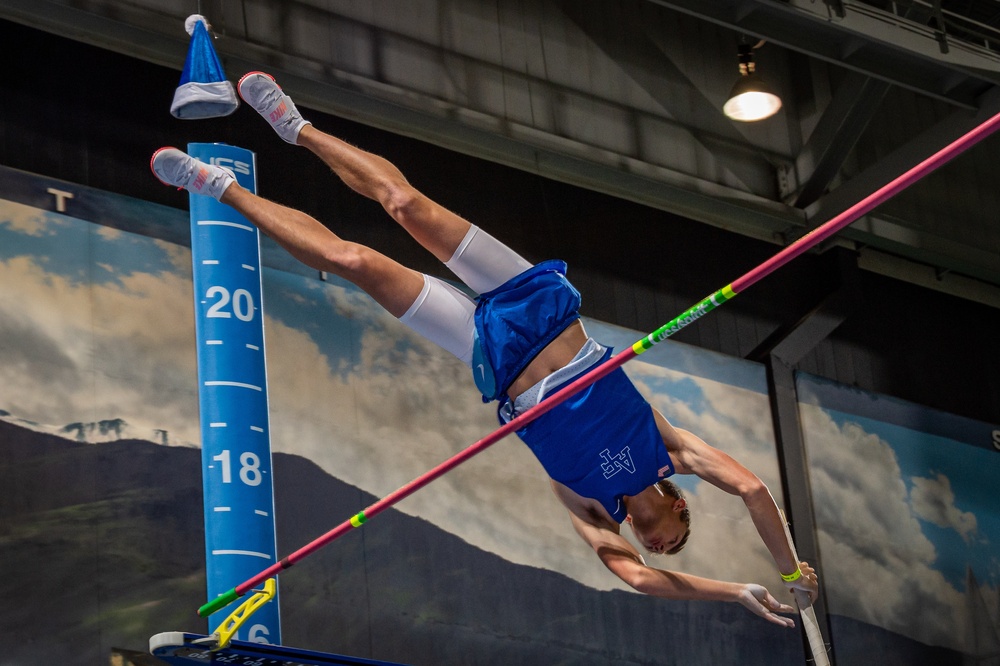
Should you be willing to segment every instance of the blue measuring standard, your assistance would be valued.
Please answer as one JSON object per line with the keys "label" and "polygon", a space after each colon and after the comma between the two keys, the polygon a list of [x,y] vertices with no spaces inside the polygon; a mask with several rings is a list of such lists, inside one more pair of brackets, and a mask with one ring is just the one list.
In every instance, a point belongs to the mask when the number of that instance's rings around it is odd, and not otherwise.
{"label": "blue measuring standard", "polygon": [[173,666],[190,666],[194,664],[226,664],[238,666],[404,666],[403,664],[338,655],[276,645],[264,645],[233,640],[227,647],[214,652],[197,642],[210,637],[182,632],[165,632],[151,637],[149,650],[151,654]]}
{"label": "blue measuring standard", "polygon": [[[275,526],[266,374],[259,238],[258,230],[237,211],[210,197],[190,195],[191,239],[199,385],[208,598],[217,597],[276,562]],[[256,193],[255,154],[247,150],[223,144],[189,143],[188,154],[204,161],[231,169],[239,185]],[[252,622],[235,636],[259,643],[281,643],[277,598],[256,612]],[[221,610],[215,617],[227,617],[239,604],[238,600]]]}

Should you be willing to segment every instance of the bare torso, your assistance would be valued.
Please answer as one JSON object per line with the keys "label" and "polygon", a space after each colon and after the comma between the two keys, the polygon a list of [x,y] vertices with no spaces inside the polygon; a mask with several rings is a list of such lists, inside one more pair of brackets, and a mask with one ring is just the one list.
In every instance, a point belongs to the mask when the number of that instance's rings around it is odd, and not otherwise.
{"label": "bare torso", "polygon": [[514,381],[508,389],[508,395],[512,401],[522,393],[552,373],[568,364],[587,341],[587,335],[580,320],[576,320],[571,324],[540,352]]}

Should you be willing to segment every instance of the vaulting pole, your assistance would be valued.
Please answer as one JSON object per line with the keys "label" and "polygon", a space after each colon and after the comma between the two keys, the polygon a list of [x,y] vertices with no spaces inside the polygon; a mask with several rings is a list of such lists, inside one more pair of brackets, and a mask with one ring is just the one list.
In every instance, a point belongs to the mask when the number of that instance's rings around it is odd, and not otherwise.
{"label": "vaulting pole", "polygon": [[[807,641],[816,666],[831,666],[825,643],[812,603],[807,593],[798,589],[794,589],[793,593],[800,615]],[[787,542],[792,553],[794,561],[799,564],[799,557],[784,512],[779,510]]]}
{"label": "vaulting pole", "polygon": [[840,231],[863,215],[982,140],[1000,128],[1000,114],[997,114],[894,179],[854,205],[797,240],[766,261],[708,297],[623,351],[459,453],[375,503],[308,544],[229,591],[203,605],[198,612],[201,616],[210,615],[243,595],[248,591],[387,509],[551,409],[663,340],[671,336],[776,270]]}

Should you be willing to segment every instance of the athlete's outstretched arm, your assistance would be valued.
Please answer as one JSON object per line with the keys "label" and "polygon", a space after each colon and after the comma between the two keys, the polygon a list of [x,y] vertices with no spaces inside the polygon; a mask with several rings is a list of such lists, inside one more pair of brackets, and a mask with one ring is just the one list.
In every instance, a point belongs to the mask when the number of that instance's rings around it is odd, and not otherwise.
{"label": "athlete's outstretched arm", "polygon": [[593,500],[584,499],[558,482],[551,481],[554,492],[567,508],[576,532],[593,550],[609,570],[634,589],[645,594],[674,600],[701,600],[737,602],[768,621],[786,627],[794,626],[794,620],[776,614],[795,612],[792,607],[779,602],[761,585],[720,581],[647,566],[639,552],[619,533],[619,525],[607,517],[602,517]]}
{"label": "athlete's outstretched arm", "polygon": [[818,593],[818,582],[814,569],[804,562],[797,562],[786,538],[783,521],[776,504],[766,485],[753,473],[727,454],[709,445],[692,433],[672,426],[659,412],[653,409],[658,428],[671,455],[678,473],[693,474],[727,492],[741,497],[760,536],[773,558],[780,573],[790,574],[799,569],[802,575],[798,580],[784,583],[789,587],[804,590],[814,601]]}

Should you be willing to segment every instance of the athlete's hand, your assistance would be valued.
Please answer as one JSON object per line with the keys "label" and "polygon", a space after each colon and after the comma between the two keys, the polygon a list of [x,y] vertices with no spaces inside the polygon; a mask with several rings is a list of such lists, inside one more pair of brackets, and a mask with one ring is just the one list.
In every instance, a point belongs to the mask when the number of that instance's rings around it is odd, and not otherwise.
{"label": "athlete's hand", "polygon": [[805,561],[799,563],[799,568],[801,575],[797,580],[790,582],[785,582],[786,587],[794,593],[797,590],[804,592],[808,596],[810,604],[815,601],[819,593],[817,572]]}
{"label": "athlete's hand", "polygon": [[739,602],[752,612],[774,624],[786,627],[795,627],[794,619],[780,616],[775,613],[794,613],[795,609],[788,605],[779,603],[763,586],[756,584],[746,584],[740,591],[737,598]]}

